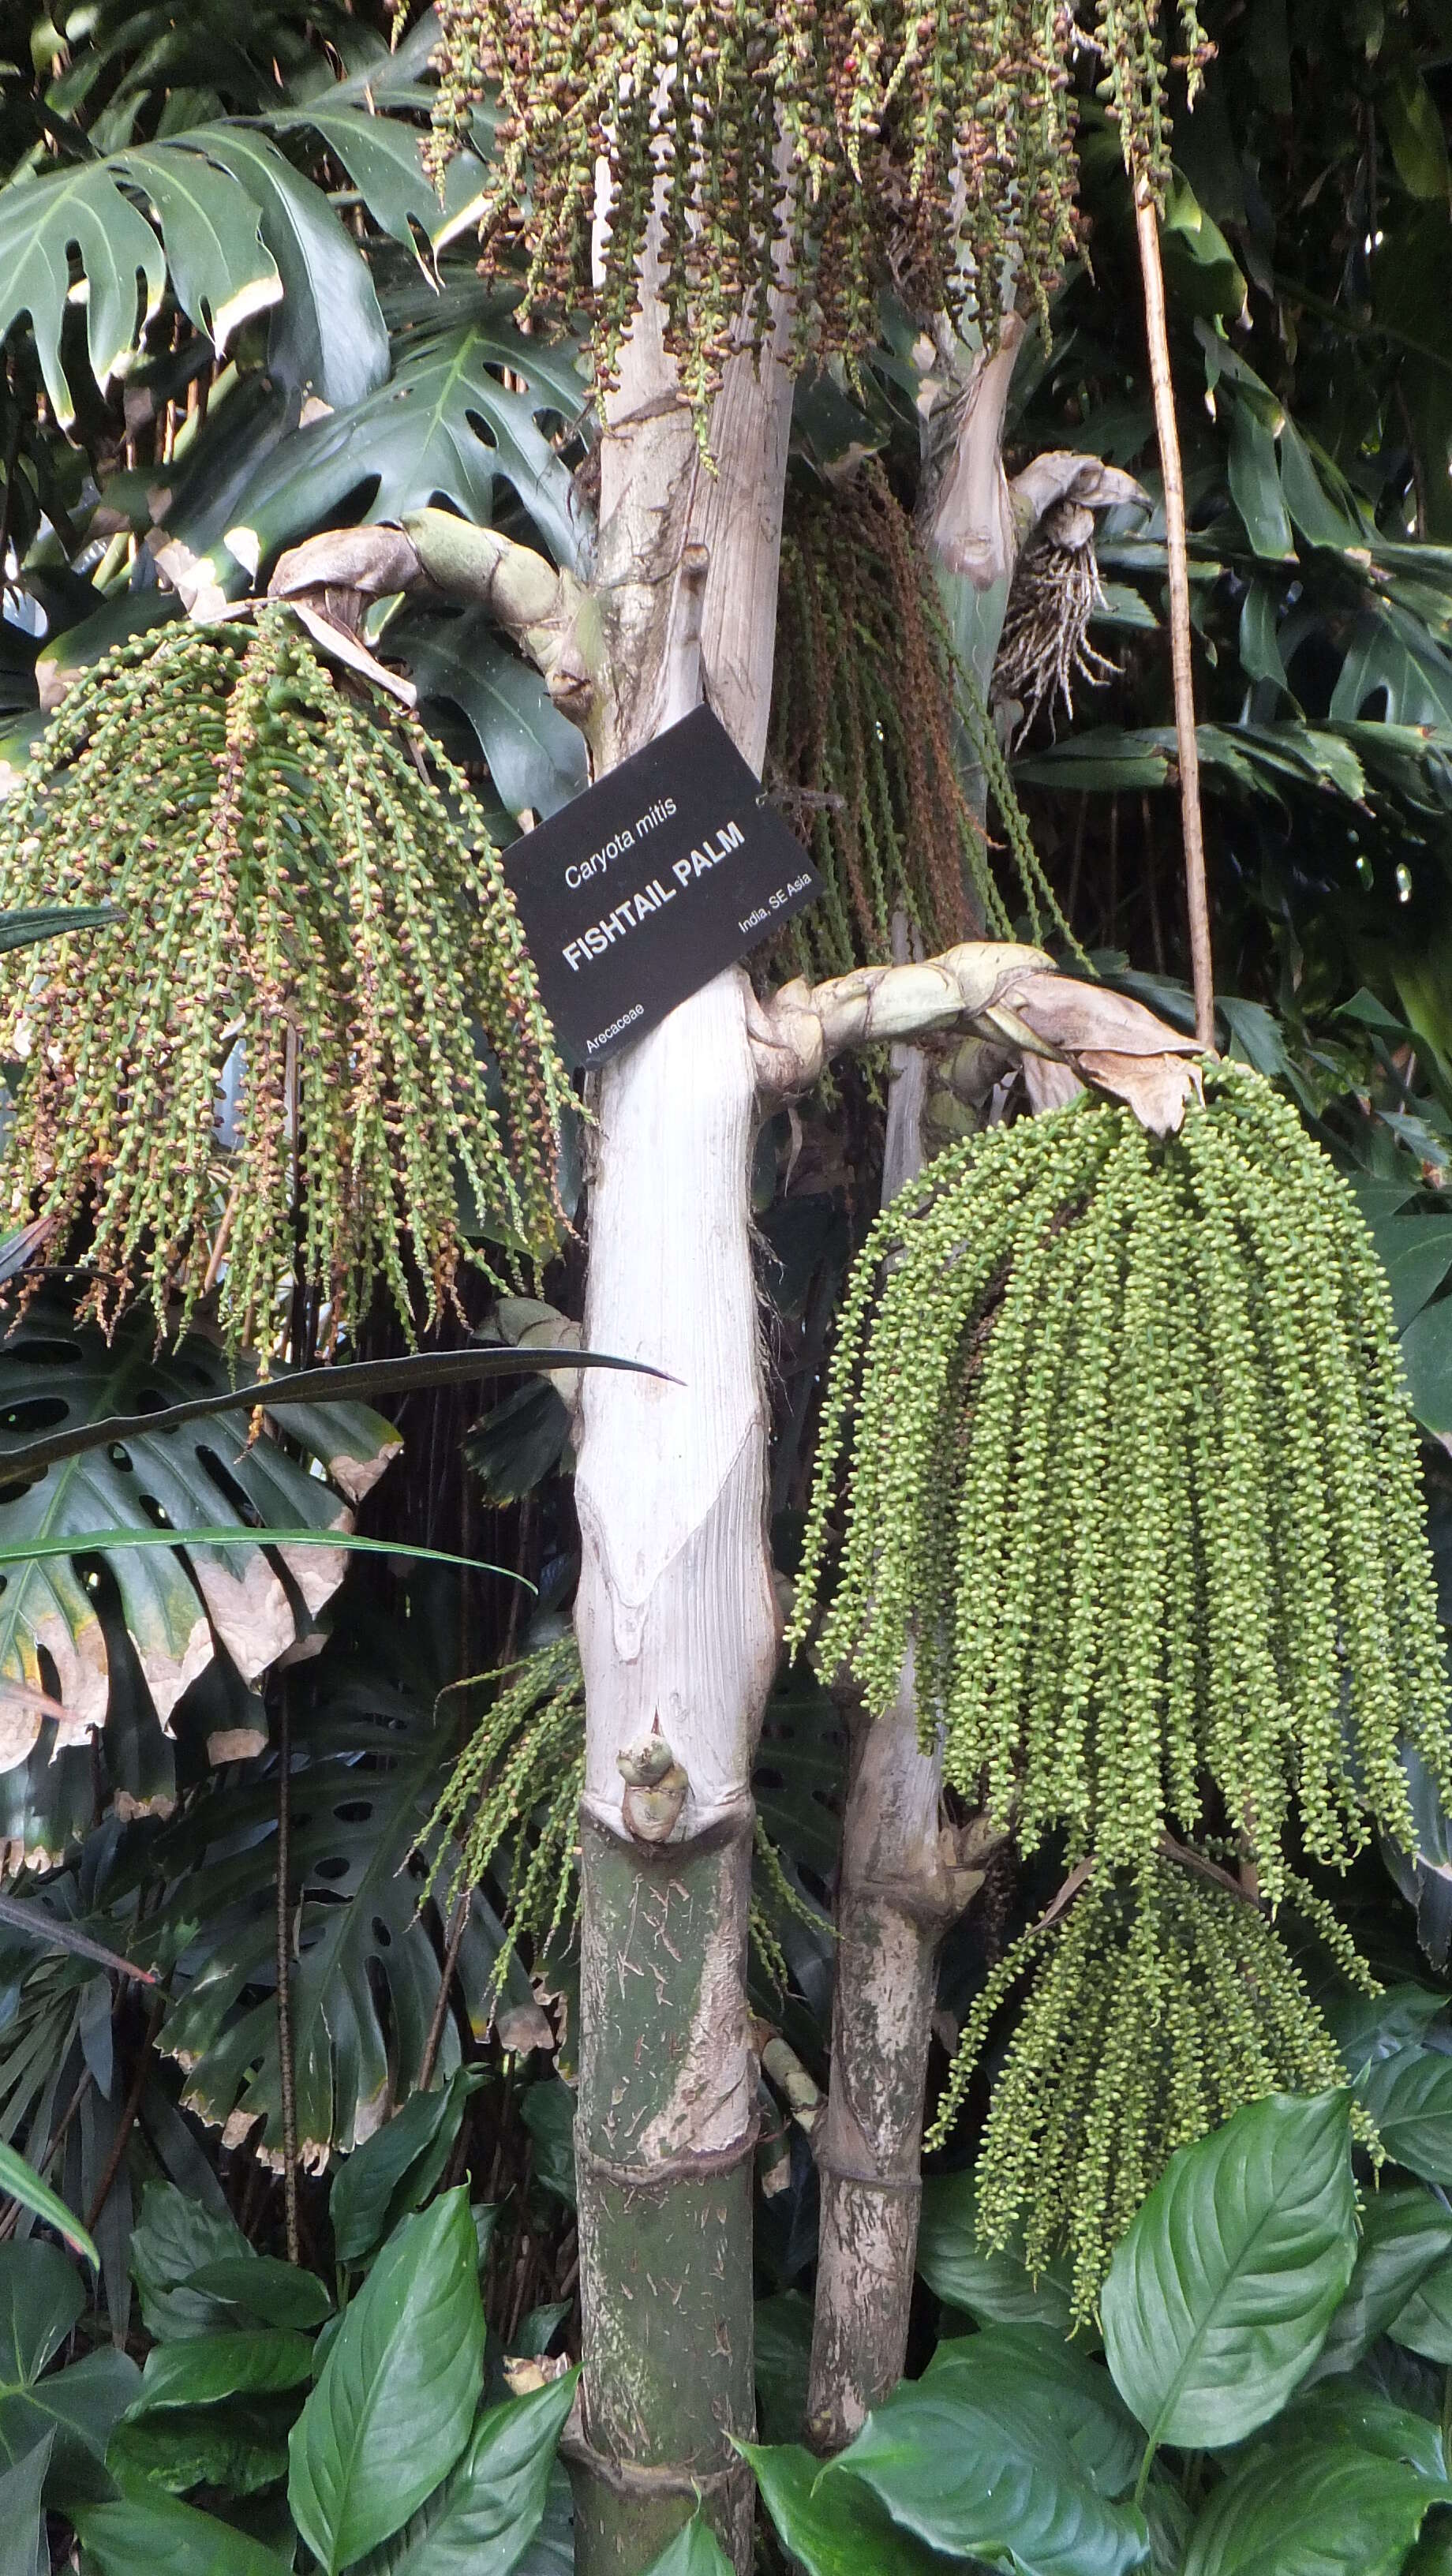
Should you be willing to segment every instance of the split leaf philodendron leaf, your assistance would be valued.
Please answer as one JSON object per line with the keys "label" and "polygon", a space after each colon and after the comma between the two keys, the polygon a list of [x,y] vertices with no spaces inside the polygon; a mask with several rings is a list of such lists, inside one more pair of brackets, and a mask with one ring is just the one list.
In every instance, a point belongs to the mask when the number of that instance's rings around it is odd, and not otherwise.
{"label": "split leaf philodendron leaf", "polygon": [[[311,2170],[372,2137],[393,2102],[415,2090],[440,1996],[442,1935],[419,1902],[428,1864],[439,1848],[428,1824],[456,1745],[450,1705],[382,1623],[354,1654],[319,1663],[314,1700],[298,1693],[292,1716],[291,1880],[296,1912],[291,2024],[298,2154]],[[274,2160],[284,2142],[276,2013],[270,1985],[275,1949],[276,1785],[264,1776],[243,1787],[217,1779],[164,1834],[158,1865],[204,1891],[196,1940],[176,1984],[160,2043],[187,2067],[183,2106]],[[482,1892],[475,1891],[455,1963],[456,1989],[475,2035],[483,2040],[495,2007],[536,2010],[524,1966],[511,1954],[496,1998],[495,1976],[505,1935]],[[444,2015],[438,2070],[447,2079],[460,2062],[460,2039],[452,2014]],[[245,2246],[232,2243],[201,2248],[178,2277]]]}
{"label": "split leaf philodendron leaf", "polygon": [[[59,1435],[128,1420],[129,1431],[47,1467],[32,1459],[22,1486],[0,1486],[0,1558],[10,1569],[0,1602],[0,1768],[11,1771],[33,1751],[46,1716],[57,1718],[57,1749],[83,1741],[105,1721],[112,1682],[99,1606],[73,1554],[106,1553],[114,1535],[148,1541],[107,1554],[142,1674],[163,1727],[187,1685],[211,1663],[219,1639],[246,1681],[256,1678],[295,1640],[301,1618],[319,1612],[341,1580],[346,1560],[338,1548],[280,1551],[281,1568],[245,1533],[259,1525],[333,1535],[352,1531],[352,1510],[402,1444],[389,1423],[358,1406],[321,1404],[293,1415],[289,1430],[332,1480],[322,1482],[269,1438],[252,1440],[250,1410],[232,1399],[225,1360],[214,1344],[192,1335],[174,1352],[156,1352],[154,1323],[140,1310],[123,1318],[109,1344],[95,1327],[78,1325],[61,1299],[42,1293],[8,1334],[0,1353],[0,1460],[45,1426]],[[158,1431],[167,1406],[223,1398],[202,1428]],[[243,1541],[240,1550],[164,1544],[169,1529],[220,1529]],[[43,1653],[55,1668],[57,1705],[44,1705]]]}
{"label": "split leaf philodendron leaf", "polygon": [[1405,2463],[1341,2445],[1299,2443],[1256,2453],[1214,2492],[1197,2525],[1185,2563],[1184,2576],[1282,2576],[1396,2576],[1428,2510],[1452,2491],[1429,2483]]}
{"label": "split leaf philodendron leaf", "polygon": [[366,2576],[510,2576],[539,2530],[549,2494],[557,2442],[573,2401],[578,2373],[570,2372],[525,2396],[494,2405],[481,2415],[456,2470],[442,2489],[370,2565]]}
{"label": "split leaf philodendron leaf", "polygon": [[316,2385],[290,2438],[289,2502],[303,2538],[328,2576],[360,2558],[399,2531],[454,2467],[468,2438],[479,2395],[484,2342],[475,2235],[465,2189],[451,2191],[398,2228],[343,2317]]}
{"label": "split leaf philodendron leaf", "polygon": [[1176,2154],[1112,2259],[1101,2300],[1105,2348],[1116,2386],[1148,2434],[1150,2443],[1214,2449],[1240,2440],[1273,2415],[1315,2362],[1352,2273],[1356,2250],[1356,2200],[1349,2153],[1350,2094],[1337,2090],[1309,2099],[1274,2094],[1247,2106],[1213,2134]]}

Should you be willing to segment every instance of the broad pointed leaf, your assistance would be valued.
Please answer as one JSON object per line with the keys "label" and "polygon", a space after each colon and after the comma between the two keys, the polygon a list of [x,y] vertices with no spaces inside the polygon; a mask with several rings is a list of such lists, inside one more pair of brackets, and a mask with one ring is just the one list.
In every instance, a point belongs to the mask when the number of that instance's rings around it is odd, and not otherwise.
{"label": "broad pointed leaf", "polygon": [[1148,2535],[1139,2509],[1121,2500],[1132,2481],[1140,2444],[1105,2372],[1046,2329],[997,2327],[940,2348],[925,2379],[899,2388],[872,2415],[834,2468],[868,2485],[897,2526],[943,2554],[997,2558],[1024,2576],[1114,2576],[1145,2563]]}
{"label": "broad pointed leaf", "polygon": [[1387,2153],[1394,2161],[1427,2182],[1452,2185],[1452,2057],[1431,2048],[1407,2046],[1396,2050],[1367,2069],[1357,2082],[1358,2095],[1376,2123]]}
{"label": "broad pointed leaf", "polygon": [[260,2329],[207,2334],[157,2346],[146,2359],[140,2389],[127,2412],[130,2421],[176,2408],[209,2405],[239,2394],[284,2391],[297,2387],[311,2377],[313,2347],[305,2335],[294,2331]]}
{"label": "broad pointed leaf", "polygon": [[370,2253],[404,2212],[421,2204],[439,2177],[457,2138],[468,2096],[478,2079],[460,2068],[442,2088],[414,2093],[381,2129],[357,2147],[341,2166],[332,2188],[329,2209],[337,2261],[354,2264]]}
{"label": "broad pointed leaf", "polygon": [[728,2560],[718,2540],[705,2521],[697,2513],[651,2563],[645,2576],[731,2576],[732,2562]]}
{"label": "broad pointed leaf", "polygon": [[1403,2311],[1421,2284],[1452,2256],[1452,2216],[1427,2190],[1386,2185],[1366,2197],[1356,2259],[1347,2293],[1336,2312],[1313,2373],[1318,2380],[1350,2370]]}
{"label": "broad pointed leaf", "polygon": [[819,2459],[799,2446],[770,2447],[741,2445],[757,2477],[763,2501],[791,2562],[813,2576],[900,2576],[942,2576],[942,2559],[907,2532],[896,2527],[870,2488],[838,2467],[828,2475]]}
{"label": "broad pointed leaf", "polygon": [[50,2556],[42,2507],[42,2490],[52,2456],[54,2434],[47,2434],[28,2454],[0,2474],[0,2576],[50,2576]]}
{"label": "broad pointed leaf", "polygon": [[140,2217],[131,2236],[131,2265],[141,2298],[143,2320],[149,2333],[163,2342],[221,2332],[232,2322],[223,2301],[194,2287],[194,2276],[205,2264],[252,2259],[247,2240],[229,2212],[211,2210],[170,2182],[152,2181],[144,2189]]}
{"label": "broad pointed leaf", "polygon": [[540,2529],[550,2491],[557,2442],[574,2398],[577,2374],[569,2373],[524,2397],[493,2406],[481,2416],[450,2479],[411,2522],[365,2563],[366,2576],[510,2576]]}
{"label": "broad pointed leaf", "polygon": [[66,2369],[47,2370],[84,2308],[84,2294],[76,2269],[56,2248],[33,2239],[0,2245],[0,2467],[14,2466],[50,2435],[55,2438],[51,2485],[69,2493],[103,2481],[100,2466],[111,2429],[139,2386],[139,2372],[126,2354],[110,2350],[95,2352]]}
{"label": "broad pointed leaf", "polygon": [[1301,2576],[1396,2576],[1428,2510],[1444,2493],[1402,2463],[1344,2447],[1299,2442],[1252,2456],[1215,2490],[1196,2527],[1185,2564],[1185,2576]]}
{"label": "broad pointed leaf", "polygon": [[1069,2293],[1054,2268],[1034,2278],[1013,2250],[985,2254],[977,2240],[975,2179],[971,2171],[925,2178],[917,2252],[917,2268],[928,2285],[944,2303],[983,2324],[1040,2324],[1067,2334],[1070,2316]]}
{"label": "broad pointed leaf", "polygon": [[84,2509],[74,2516],[85,2549],[105,2576],[290,2576],[290,2563],[230,2524],[159,2492]]}
{"label": "broad pointed leaf", "polygon": [[449,2193],[399,2227],[341,2321],[318,2382],[290,2438],[289,2501],[299,2529],[327,2576],[359,2559],[397,2532],[449,2473],[464,2450],[479,2397],[484,2338],[474,2230],[464,2189]]}
{"label": "broad pointed leaf", "polygon": [[202,2265],[188,2277],[185,2287],[213,2301],[224,2302],[273,2327],[305,2328],[319,2326],[333,2309],[326,2287],[315,2275],[276,2257],[249,2252],[244,2255],[223,2256]]}
{"label": "broad pointed leaf", "polygon": [[389,632],[389,644],[401,655],[423,697],[452,701],[471,724],[502,804],[515,816],[530,807],[543,818],[556,813],[589,783],[584,735],[556,709],[537,671],[503,649],[492,621],[484,610],[466,610],[453,615],[413,612]]}
{"label": "broad pointed leaf", "polygon": [[1355,2197],[1349,2154],[1349,2095],[1338,2090],[1308,2099],[1274,2094],[1248,2106],[1208,2138],[1177,2152],[1116,2251],[1101,2299],[1105,2348],[1116,2386],[1155,2444],[1213,2448],[1239,2440],[1276,2412],[1316,2359],[1352,2274],[1356,2250]]}

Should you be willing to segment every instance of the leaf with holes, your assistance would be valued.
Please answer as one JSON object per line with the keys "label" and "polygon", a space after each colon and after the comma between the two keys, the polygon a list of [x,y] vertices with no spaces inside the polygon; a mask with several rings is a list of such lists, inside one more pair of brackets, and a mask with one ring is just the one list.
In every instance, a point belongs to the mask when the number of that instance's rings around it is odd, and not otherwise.
{"label": "leaf with holes", "polygon": [[[426,1866],[414,1856],[458,1747],[447,1705],[436,1721],[434,1686],[399,1668],[399,1632],[364,1630],[350,1659],[330,1654],[310,1670],[316,1697],[294,1711],[291,1808],[292,1900],[297,1909],[292,2025],[300,2154],[313,2169],[372,2135],[416,2086],[439,1993],[441,1939],[431,1911],[418,1910]],[[261,2124],[256,2143],[269,2159],[281,2152],[282,2125],[275,2014],[275,1781],[263,1777],[254,1786],[206,1791],[156,1846],[158,1864],[179,1879],[197,1872],[204,1924],[186,1962],[189,1978],[163,2027],[162,2043],[187,2065],[186,2105],[237,2139]],[[505,1935],[477,1892],[458,1958],[457,1979],[473,2027],[482,2037],[491,2016],[490,1983]],[[523,1968],[511,1957],[500,2002],[528,2009],[533,1999]],[[461,2060],[458,2033],[446,2018],[437,2068],[448,2079]]]}
{"label": "leaf with holes", "polygon": [[[465,323],[419,328],[405,340],[388,383],[350,407],[297,430],[274,450],[239,501],[227,542],[234,555],[251,566],[358,503],[370,520],[391,520],[436,503],[451,506],[478,525],[491,521],[496,477],[509,483],[560,562],[573,565],[581,536],[572,501],[572,475],[538,424],[544,415],[578,416],[586,389],[565,355],[521,334],[498,306]],[[511,391],[502,380],[505,369],[527,389]]]}
{"label": "leaf with holes", "polygon": [[[324,1408],[292,1418],[301,1446],[327,1462],[333,1483],[321,1481],[270,1437],[251,1441],[248,1411],[224,1412],[158,1436],[146,1432],[53,1465],[20,1491],[0,1489],[0,1545],[160,1528],[269,1526],[348,1532],[352,1511],[399,1445],[391,1426],[359,1408]],[[219,1639],[245,1682],[255,1679],[302,1633],[337,1588],[347,1560],[336,1548],[120,1547],[107,1557],[141,1673],[164,1727],[187,1685],[212,1662]],[[0,1454],[45,1429],[125,1414],[136,1418],[192,1396],[227,1390],[223,1354],[198,1336],[157,1355],[151,1319],[139,1311],[123,1320],[110,1344],[53,1298],[38,1298],[0,1349]],[[57,1753],[84,1742],[106,1719],[111,1670],[102,1620],[84,1571],[68,1554],[50,1554],[7,1566],[0,1592],[0,1772],[27,1761],[47,1717],[55,1719]]]}
{"label": "leaf with holes", "polygon": [[[278,300],[284,290],[276,263],[261,238],[261,207],[236,178],[176,137],[5,188],[0,198],[0,338],[28,314],[49,397],[61,427],[70,426],[76,411],[61,355],[62,322],[71,287],[70,257],[74,249],[85,274],[87,344],[92,371],[102,388],[123,371],[160,307],[170,271],[179,302],[222,351],[244,320]],[[137,277],[144,281],[144,301],[138,311]],[[136,197],[140,196],[155,214],[154,225]]]}

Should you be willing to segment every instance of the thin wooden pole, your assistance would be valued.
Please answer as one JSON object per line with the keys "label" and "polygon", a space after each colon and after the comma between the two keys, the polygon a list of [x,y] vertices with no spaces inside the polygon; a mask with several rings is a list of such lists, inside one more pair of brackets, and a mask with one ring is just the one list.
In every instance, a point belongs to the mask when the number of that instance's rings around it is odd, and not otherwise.
{"label": "thin wooden pole", "polygon": [[1197,1038],[1207,1049],[1214,1045],[1213,969],[1205,867],[1191,655],[1191,631],[1183,476],[1170,367],[1164,287],[1156,206],[1147,180],[1136,185],[1136,221],[1155,416],[1164,490],[1170,605],[1171,650],[1184,857]]}

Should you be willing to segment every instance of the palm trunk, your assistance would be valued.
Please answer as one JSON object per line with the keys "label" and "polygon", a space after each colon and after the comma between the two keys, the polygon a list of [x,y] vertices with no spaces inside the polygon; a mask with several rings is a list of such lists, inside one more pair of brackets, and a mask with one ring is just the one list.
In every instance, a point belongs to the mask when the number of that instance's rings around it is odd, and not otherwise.
{"label": "palm trunk", "polygon": [[[744,1990],[752,1831],[751,1766],[779,1635],[765,1535],[767,1421],[751,1253],[748,1178],[758,1110],[743,975],[736,969],[712,982],[601,1075],[591,1201],[587,1339],[665,1370],[678,1384],[597,1373],[584,1389],[576,1486],[583,1554],[577,1621],[587,1692],[587,1772],[582,1824],[583,1944],[581,2056],[576,2134],[585,2371],[575,2459],[576,2565],[583,2576],[632,2576],[702,2504],[742,2576],[751,2566],[752,2485],[730,2444],[754,2425],[751,2220],[756,2084]],[[607,704],[597,720],[597,766],[622,758],[695,703],[701,686],[753,768],[762,765],[768,717],[791,381],[776,361],[733,360],[712,420],[713,473],[702,464],[648,305],[627,353],[602,452],[600,607]],[[680,1822],[663,1842],[625,1795],[619,1758],[658,1725],[688,1781]]]}

